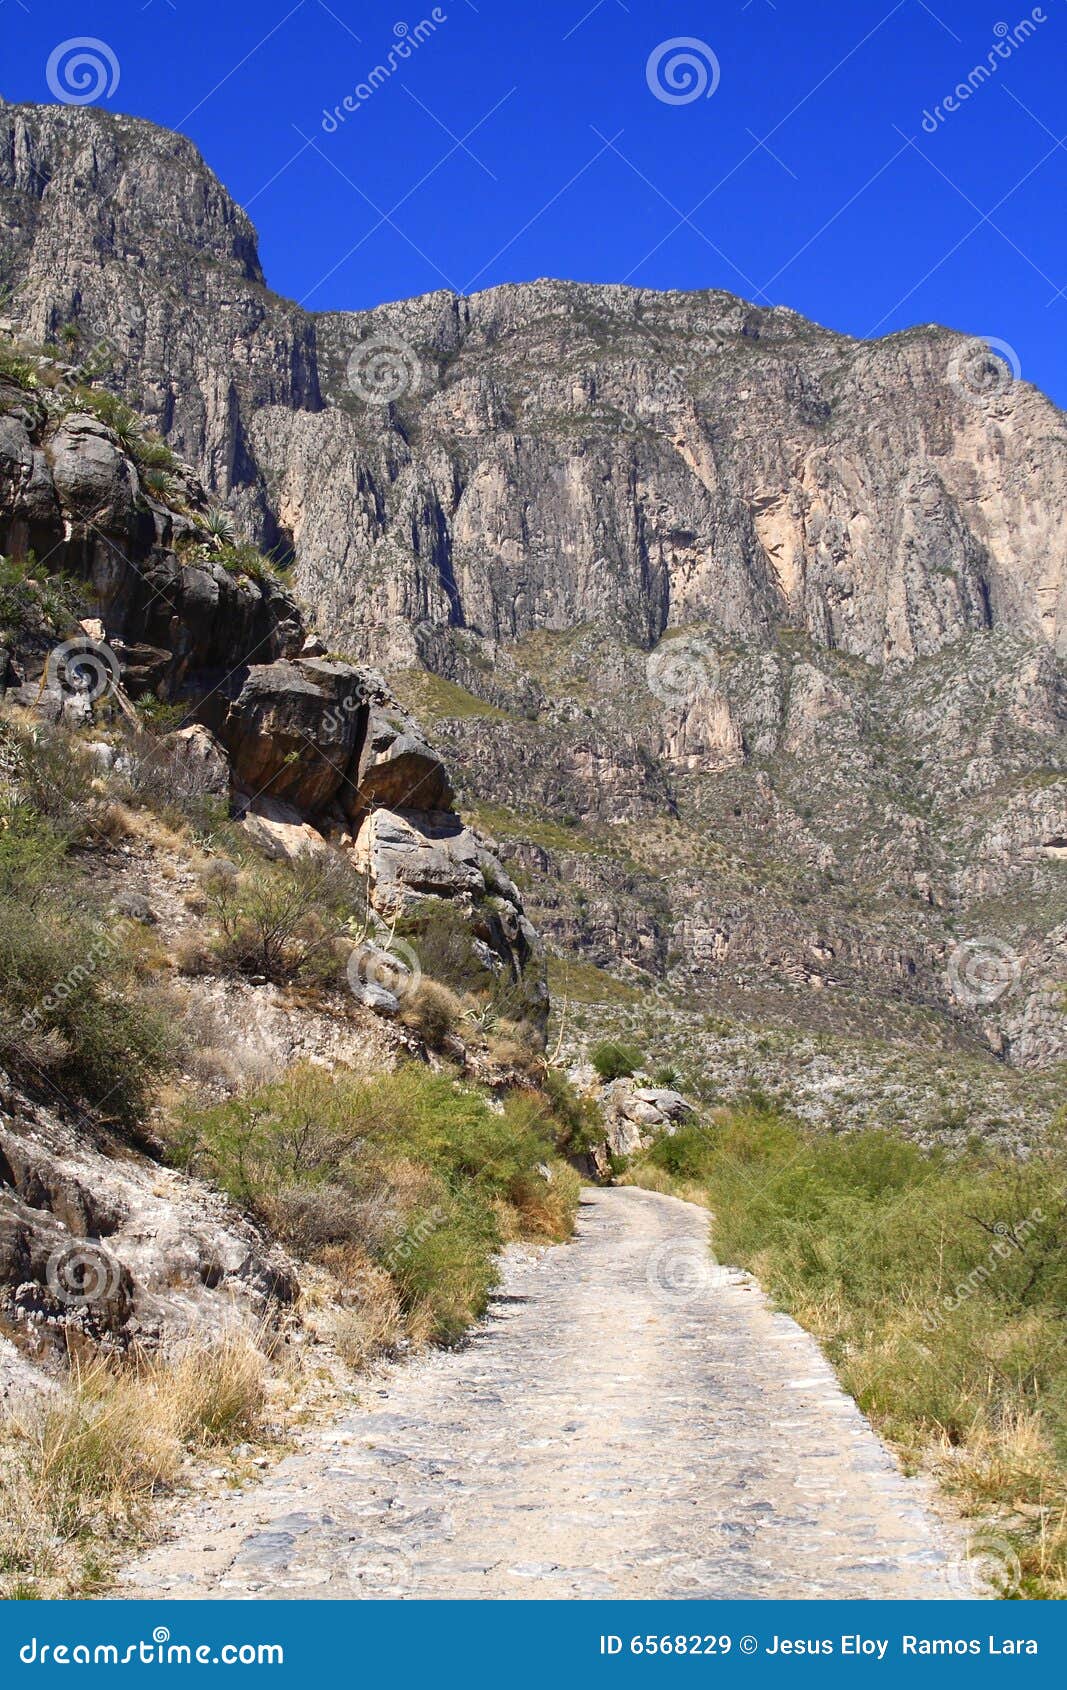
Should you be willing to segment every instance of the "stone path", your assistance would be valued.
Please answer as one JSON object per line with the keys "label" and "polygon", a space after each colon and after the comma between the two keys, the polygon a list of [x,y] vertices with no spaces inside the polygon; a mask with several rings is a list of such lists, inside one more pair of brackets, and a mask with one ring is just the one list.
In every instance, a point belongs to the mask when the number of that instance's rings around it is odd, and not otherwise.
{"label": "stone path", "polygon": [[959,1571],[964,1546],[932,1512],[924,1483],[905,1478],[833,1375],[814,1341],[768,1303],[749,1277],[717,1268],[708,1256],[706,1213],[677,1200],[627,1188],[585,1192],[576,1242],[542,1252],[512,1251],[489,1318],[462,1350],[432,1354],[369,1381],[363,1401],[250,1490],[200,1504],[178,1524],[178,1535],[126,1571],[119,1593],[127,1596],[505,1598],[937,1597],[976,1594]]}

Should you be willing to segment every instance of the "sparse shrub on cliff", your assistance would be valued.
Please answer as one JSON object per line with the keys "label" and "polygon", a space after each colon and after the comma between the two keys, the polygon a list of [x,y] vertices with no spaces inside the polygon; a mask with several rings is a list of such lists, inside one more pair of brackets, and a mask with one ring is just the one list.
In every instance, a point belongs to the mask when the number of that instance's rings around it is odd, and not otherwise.
{"label": "sparse shrub on cliff", "polygon": [[0,631],[10,634],[38,631],[44,634],[68,633],[85,612],[85,586],[61,574],[48,574],[39,569],[31,553],[25,561],[0,556]]}
{"label": "sparse shrub on cliff", "polygon": [[66,740],[48,730],[31,736],[4,723],[0,736],[3,770],[0,780],[0,1063],[32,1088],[97,1106],[121,1123],[134,1124],[143,1116],[154,1081],[167,1068],[173,1047],[165,1018],[137,979],[137,958],[119,921],[97,913],[74,867],[70,847],[95,836],[86,801],[86,770]]}
{"label": "sparse shrub on cliff", "polygon": [[141,1121],[153,1086],[169,1065],[173,1042],[165,1017],[137,987],[121,925],[104,919],[94,926],[75,905],[73,896],[63,900],[56,894],[40,897],[29,910],[24,893],[0,892],[0,1065],[19,1076],[33,1090],[55,1088],[61,1098],[93,1104],[123,1125]]}
{"label": "sparse shrub on cliff", "polygon": [[213,873],[207,880],[203,891],[218,928],[213,947],[220,963],[233,971],[282,983],[313,979],[325,981],[335,978],[340,970],[333,944],[361,910],[362,883],[339,857],[321,858],[306,856],[286,864],[259,864],[234,875]]}
{"label": "sparse shrub on cliff", "polygon": [[280,566],[251,543],[231,540],[223,542],[217,541],[195,545],[185,553],[189,561],[196,563],[216,562],[231,575],[246,576],[258,582],[280,581],[284,576]]}
{"label": "sparse shrub on cliff", "polygon": [[629,1077],[639,1070],[643,1061],[642,1053],[634,1047],[610,1039],[595,1046],[591,1054],[591,1061],[600,1078],[606,1082]]}
{"label": "sparse shrub on cliff", "polygon": [[105,387],[81,386],[75,392],[76,407],[95,415],[113,435],[122,449],[131,457],[141,470],[175,472],[180,466],[177,457],[159,436],[146,429],[141,418],[127,404]]}
{"label": "sparse shrub on cliff", "polygon": [[0,346],[0,380],[5,381],[27,392],[32,392],[38,385],[36,368],[32,362],[6,346]]}

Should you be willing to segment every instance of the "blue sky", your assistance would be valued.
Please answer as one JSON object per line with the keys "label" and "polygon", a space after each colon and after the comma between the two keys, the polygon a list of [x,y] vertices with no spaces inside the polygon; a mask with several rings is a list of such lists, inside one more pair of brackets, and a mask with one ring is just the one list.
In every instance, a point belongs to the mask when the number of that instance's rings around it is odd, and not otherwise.
{"label": "blue sky", "polygon": [[[1067,97],[1067,0],[821,0],[720,0],[714,7],[689,0],[442,0],[387,0],[0,0],[0,91],[9,100],[50,100],[48,57],[67,39],[90,36],[108,45],[120,79],[98,102],[186,132],[256,222],[270,284],[313,308],[355,308],[448,285],[462,291],[545,275],[676,288],[725,287],[744,296],[788,305],[830,326],[862,336],[935,320],[1008,343],[1027,377],[1067,405]],[[366,95],[367,78],[377,64],[388,71]],[[977,64],[988,73],[953,96]],[[356,109],[323,123],[347,96]]]}

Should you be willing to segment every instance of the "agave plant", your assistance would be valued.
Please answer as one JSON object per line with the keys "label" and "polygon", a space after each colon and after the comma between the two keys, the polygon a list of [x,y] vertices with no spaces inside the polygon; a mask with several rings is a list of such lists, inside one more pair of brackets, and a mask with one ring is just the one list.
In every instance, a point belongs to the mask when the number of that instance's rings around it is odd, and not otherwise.
{"label": "agave plant", "polygon": [[235,536],[232,518],[228,512],[221,507],[212,507],[204,518],[202,525],[217,551],[233,545]]}

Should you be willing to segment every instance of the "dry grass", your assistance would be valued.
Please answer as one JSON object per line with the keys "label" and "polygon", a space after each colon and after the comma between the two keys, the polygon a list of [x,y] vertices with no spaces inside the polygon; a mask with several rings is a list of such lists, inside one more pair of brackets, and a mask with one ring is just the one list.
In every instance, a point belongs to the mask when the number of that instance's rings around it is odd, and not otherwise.
{"label": "dry grass", "polygon": [[331,1342],[344,1363],[356,1372],[396,1348],[397,1340],[406,1333],[403,1310],[392,1278],[359,1243],[333,1244],[322,1251],[320,1259],[331,1278],[334,1301],[318,1324],[319,1329]]}
{"label": "dry grass", "polygon": [[174,1483],[187,1453],[221,1448],[256,1434],[265,1401],[265,1357],[248,1336],[232,1333],[206,1349],[188,1351],[176,1360],[115,1364],[98,1361],[73,1368],[68,1387],[46,1401],[18,1410],[4,1429],[0,1473],[0,1593],[7,1597],[90,1592],[104,1582],[113,1554],[137,1538],[154,1500]]}
{"label": "dry grass", "polygon": [[845,1387],[911,1467],[926,1466],[973,1524],[977,1542],[990,1538],[1005,1569],[1003,1594],[1049,1599],[1067,1597],[1067,1349],[1063,1341],[1063,1311],[1067,1303],[1067,1209],[1063,1148],[1056,1144],[1020,1163],[974,1150],[951,1161],[885,1134],[815,1135],[767,1110],[720,1111],[707,1127],[689,1126],[655,1145],[631,1176],[644,1186],[700,1198],[714,1210],[717,1253],[752,1272],[775,1299],[821,1340]]}
{"label": "dry grass", "polygon": [[423,979],[414,991],[404,998],[400,1018],[404,1025],[417,1034],[430,1050],[439,1050],[445,1042],[458,1029],[463,1013],[461,1001],[448,987],[429,979]]}

